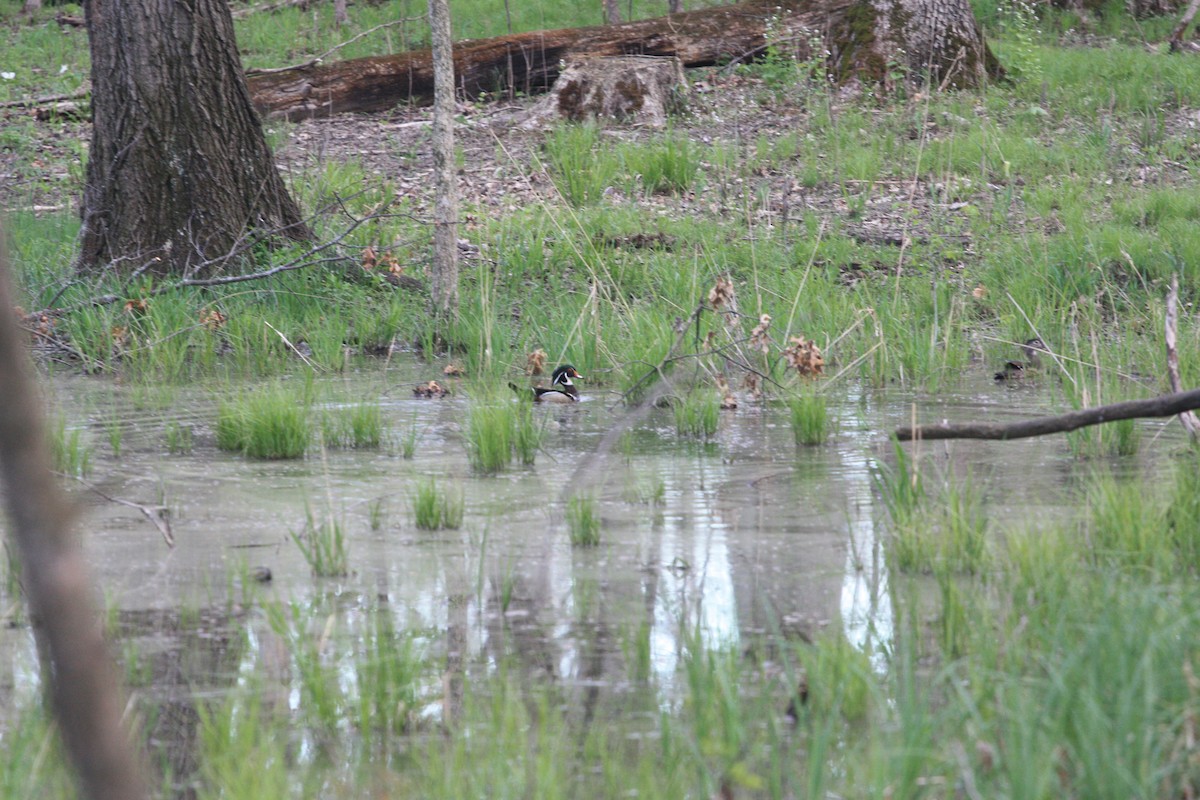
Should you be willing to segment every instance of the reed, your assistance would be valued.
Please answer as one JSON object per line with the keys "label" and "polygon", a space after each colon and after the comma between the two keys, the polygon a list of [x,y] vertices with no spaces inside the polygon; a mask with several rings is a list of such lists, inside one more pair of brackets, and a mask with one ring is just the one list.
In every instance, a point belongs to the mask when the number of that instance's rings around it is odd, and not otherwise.
{"label": "reed", "polygon": [[568,525],[568,531],[569,539],[572,545],[582,547],[592,547],[600,544],[601,519],[596,506],[596,501],[592,496],[578,495],[568,499],[566,517]]}

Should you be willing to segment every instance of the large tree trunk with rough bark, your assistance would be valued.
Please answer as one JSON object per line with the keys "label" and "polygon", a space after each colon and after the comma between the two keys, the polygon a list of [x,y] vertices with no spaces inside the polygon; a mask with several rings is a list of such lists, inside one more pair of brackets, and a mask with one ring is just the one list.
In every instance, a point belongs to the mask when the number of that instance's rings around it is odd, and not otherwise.
{"label": "large tree trunk with rough bark", "polygon": [[[710,66],[763,53],[769,32],[797,39],[803,51],[811,41],[826,50],[830,73],[842,81],[889,82],[901,66],[907,76],[936,86],[975,87],[1003,72],[984,41],[967,0],[753,0],[738,5],[717,7],[617,25],[546,31],[461,42],[453,49],[458,90],[468,97],[511,89],[528,94],[543,92],[557,79],[562,65],[581,59],[628,55],[676,56],[686,67]],[[432,103],[434,74],[429,50],[309,66],[250,78],[255,105],[266,115],[295,119],[341,112],[385,110],[404,102]]]}
{"label": "large tree trunk with rough bark", "polygon": [[278,174],[252,104],[238,56],[229,7],[225,0],[195,0],[186,4],[169,0],[90,0],[85,4],[91,54],[93,129],[83,200],[82,269],[115,265],[124,271],[210,273],[227,257],[270,237],[304,239],[312,236]]}

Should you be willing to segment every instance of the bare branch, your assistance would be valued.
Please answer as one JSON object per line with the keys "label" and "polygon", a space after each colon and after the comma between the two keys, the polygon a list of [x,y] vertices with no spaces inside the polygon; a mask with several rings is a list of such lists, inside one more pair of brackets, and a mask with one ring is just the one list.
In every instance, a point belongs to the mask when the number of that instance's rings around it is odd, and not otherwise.
{"label": "bare branch", "polygon": [[1144,400],[1129,401],[1080,410],[1061,415],[1041,417],[1009,424],[980,423],[953,423],[947,422],[898,428],[894,435],[901,441],[947,439],[973,439],[1006,440],[1067,432],[1083,427],[1134,418],[1174,416],[1182,412],[1200,408],[1200,388],[1188,391],[1166,395]]}

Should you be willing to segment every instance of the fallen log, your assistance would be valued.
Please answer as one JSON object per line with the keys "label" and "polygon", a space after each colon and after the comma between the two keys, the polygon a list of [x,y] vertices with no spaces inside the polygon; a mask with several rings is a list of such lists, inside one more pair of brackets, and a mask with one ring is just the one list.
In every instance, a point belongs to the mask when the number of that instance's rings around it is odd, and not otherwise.
{"label": "fallen log", "polygon": [[899,441],[955,439],[1007,440],[1067,432],[1083,427],[1134,418],[1154,418],[1174,416],[1200,407],[1200,388],[1142,400],[1128,401],[1076,411],[1060,415],[1041,417],[1008,424],[981,423],[953,423],[947,422],[901,427],[894,432]]}
{"label": "fallen log", "polygon": [[[460,42],[453,47],[457,90],[470,99],[491,92],[518,91],[527,95],[543,93],[553,85],[564,65],[580,59],[632,55],[676,57],[687,69],[725,63],[766,47],[768,30],[795,32],[788,49],[800,59],[812,58],[811,46],[825,48],[829,73],[840,79],[857,77],[876,82],[890,81],[891,63],[910,61],[913,75],[926,73],[934,85],[977,86],[989,77],[999,77],[1003,71],[985,43],[965,0],[751,0],[738,5],[717,7],[616,25],[542,31]],[[383,111],[403,103],[430,104],[434,93],[431,51],[420,50],[379,57],[368,57],[324,64],[307,64],[287,71],[247,76],[253,102],[263,117],[294,120],[337,113]]]}

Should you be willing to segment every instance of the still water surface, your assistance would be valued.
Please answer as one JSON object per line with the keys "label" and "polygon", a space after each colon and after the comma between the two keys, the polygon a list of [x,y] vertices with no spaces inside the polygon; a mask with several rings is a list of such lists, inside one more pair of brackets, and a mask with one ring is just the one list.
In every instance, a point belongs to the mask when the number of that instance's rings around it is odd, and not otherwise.
{"label": "still water surface", "polygon": [[[315,450],[301,461],[256,461],[216,450],[212,431],[218,395],[200,388],[134,390],[109,380],[59,375],[49,383],[52,407],[93,446],[91,482],[111,496],[170,507],[176,544],[171,549],[139,513],[76,487],[85,547],[107,606],[116,609],[119,633],[135,641],[162,691],[219,691],[246,675],[280,671],[281,655],[260,609],[240,606],[249,568],[268,567],[274,580],[257,588],[263,596],[318,610],[326,629],[355,631],[371,608],[387,607],[399,630],[415,630],[438,651],[464,663],[491,664],[516,651],[532,676],[579,687],[622,683],[632,630],[645,637],[657,688],[669,695],[683,648],[681,630],[697,630],[706,644],[740,647],[768,635],[796,639],[840,629],[854,644],[885,652],[892,636],[892,611],[881,543],[888,526],[872,473],[893,459],[887,433],[912,420],[1004,420],[1067,409],[1054,384],[1003,387],[982,372],[935,396],[842,384],[827,391],[837,432],[825,447],[796,447],[785,407],[748,404],[722,415],[720,432],[708,443],[678,436],[669,410],[652,410],[612,448],[605,435],[630,421],[599,392],[578,405],[535,409],[548,430],[536,464],[485,477],[471,473],[462,438],[469,402],[464,392],[437,401],[412,397],[411,383],[428,379],[429,366],[392,366],[317,381],[325,405],[379,401],[393,438],[412,425],[420,432],[415,458],[406,461],[394,445],[376,451]],[[928,443],[920,447],[921,469],[929,486],[970,477],[984,496],[994,535],[1016,526],[1049,525],[1073,513],[1079,486],[1098,464],[1074,458],[1063,436],[1003,443]],[[315,579],[289,534],[302,528],[307,512],[333,508],[349,538],[351,574],[340,579]],[[417,482],[431,476],[465,494],[465,519],[461,531],[419,531],[412,522],[411,497]],[[27,625],[0,634],[0,685],[19,694],[36,690],[36,661]],[[574,549],[568,542],[565,495],[577,489],[595,497],[603,522],[600,547]],[[1179,440],[1176,425],[1144,422],[1140,455],[1104,466],[1134,472],[1160,469]],[[170,424],[192,426],[195,444],[188,454],[168,454],[164,434]],[[112,456],[107,434],[116,425],[122,430],[120,458]]]}

